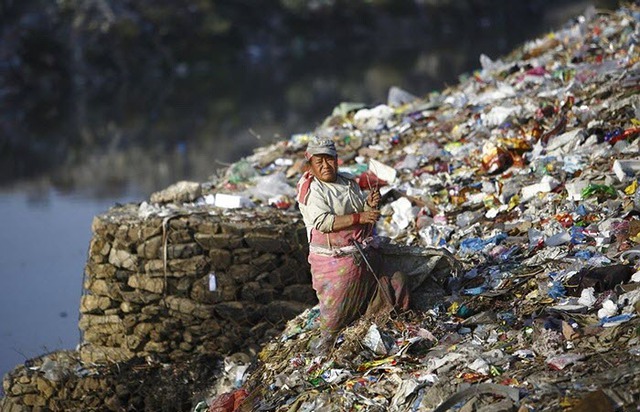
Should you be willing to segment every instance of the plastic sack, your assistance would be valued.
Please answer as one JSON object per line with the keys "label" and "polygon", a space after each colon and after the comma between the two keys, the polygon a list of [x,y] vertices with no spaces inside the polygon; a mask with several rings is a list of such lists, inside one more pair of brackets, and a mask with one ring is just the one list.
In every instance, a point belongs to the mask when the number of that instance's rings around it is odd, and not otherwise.
{"label": "plastic sack", "polygon": [[270,175],[254,177],[251,182],[256,186],[247,189],[246,192],[251,196],[258,199],[264,203],[267,203],[270,198],[276,198],[281,196],[285,196],[295,198],[295,190],[287,181],[283,172],[278,172]]}

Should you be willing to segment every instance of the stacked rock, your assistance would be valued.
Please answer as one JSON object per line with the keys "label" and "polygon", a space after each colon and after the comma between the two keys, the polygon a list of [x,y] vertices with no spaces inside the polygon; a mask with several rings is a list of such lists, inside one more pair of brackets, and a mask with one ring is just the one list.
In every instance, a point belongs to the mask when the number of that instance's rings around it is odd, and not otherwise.
{"label": "stacked rock", "polygon": [[284,323],[315,303],[315,294],[311,287],[309,271],[306,261],[306,233],[299,217],[266,210],[247,212],[220,213],[213,210],[180,210],[163,217],[153,216],[141,219],[136,204],[116,207],[94,219],[88,261],[85,272],[84,291],[81,301],[79,326],[83,333],[80,355],[84,362],[100,363],[124,361],[136,357],[156,357],[176,360],[191,354],[227,354],[239,349],[258,345],[278,332]]}

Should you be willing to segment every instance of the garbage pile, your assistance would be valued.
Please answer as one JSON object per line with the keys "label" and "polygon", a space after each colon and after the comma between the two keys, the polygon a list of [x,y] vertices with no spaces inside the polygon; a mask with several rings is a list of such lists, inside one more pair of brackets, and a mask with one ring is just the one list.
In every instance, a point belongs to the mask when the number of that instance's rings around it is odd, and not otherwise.
{"label": "garbage pile", "polygon": [[[342,168],[357,176],[362,187],[381,186],[384,204],[376,232],[401,244],[449,249],[462,264],[465,270],[446,284],[447,296],[426,311],[396,315],[374,321],[362,319],[345,329],[330,355],[316,358],[309,350],[309,342],[316,334],[317,309],[310,309],[291,321],[281,336],[264,347],[256,364],[227,392],[199,410],[315,411],[520,410],[634,410],[640,403],[640,169],[640,53],[640,7],[630,5],[613,12],[588,11],[559,30],[523,45],[502,60],[480,56],[481,69],[461,79],[460,84],[421,99],[394,87],[387,104],[373,107],[342,103],[314,133],[335,140]],[[236,191],[236,207],[247,207],[247,200],[282,208],[295,208],[291,193],[263,190],[259,198],[250,191],[295,182],[300,173],[309,132],[262,149],[230,168],[221,187]]]}

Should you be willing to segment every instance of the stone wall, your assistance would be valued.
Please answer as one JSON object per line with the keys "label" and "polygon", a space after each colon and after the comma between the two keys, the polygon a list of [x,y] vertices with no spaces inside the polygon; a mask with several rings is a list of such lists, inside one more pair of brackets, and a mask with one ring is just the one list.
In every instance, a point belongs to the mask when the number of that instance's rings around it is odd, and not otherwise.
{"label": "stone wall", "polygon": [[6,375],[3,380],[4,398],[0,398],[0,410],[13,412],[50,411],[192,410],[194,394],[209,387],[219,372],[221,357],[237,351],[249,351],[279,333],[286,322],[317,301],[310,283],[305,229],[299,213],[264,208],[230,211],[204,206],[155,206],[130,204],[116,207],[94,218],[80,306],[81,344],[78,351],[59,351],[29,360]]}
{"label": "stone wall", "polygon": [[176,360],[194,354],[226,354],[261,343],[278,332],[286,321],[316,302],[315,294],[311,287],[309,269],[306,262],[307,246],[305,230],[299,215],[270,209],[232,212],[204,208],[170,209],[142,218],[138,205],[118,206],[94,219],[88,259],[85,272],[84,293],[81,299],[79,326],[83,334],[80,356],[84,362],[101,363],[124,361],[136,357],[155,357],[159,359]]}
{"label": "stone wall", "polygon": [[183,361],[172,362],[169,367],[162,363],[149,363],[142,359],[136,358],[124,363],[104,365],[89,365],[81,362],[77,351],[58,351],[32,359],[17,367],[3,378],[3,388],[6,396],[0,399],[0,412],[63,412],[112,411],[116,412],[129,411],[191,411],[196,401],[205,397],[219,373],[218,366],[215,358],[207,355],[197,355]]}

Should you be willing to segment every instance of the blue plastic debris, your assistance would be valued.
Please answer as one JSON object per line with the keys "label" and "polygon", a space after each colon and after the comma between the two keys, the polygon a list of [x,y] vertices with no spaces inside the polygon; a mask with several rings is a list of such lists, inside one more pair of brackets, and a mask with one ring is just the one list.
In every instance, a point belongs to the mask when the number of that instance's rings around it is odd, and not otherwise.
{"label": "blue plastic debris", "polygon": [[548,295],[554,299],[561,298],[559,297],[563,297],[566,295],[566,291],[564,287],[561,282],[557,281],[555,281],[551,283],[551,287],[549,288]]}
{"label": "blue plastic debris", "polygon": [[599,325],[603,327],[612,327],[617,326],[623,323],[628,321],[635,316],[631,314],[623,314],[615,316],[602,318],[599,324]]}

